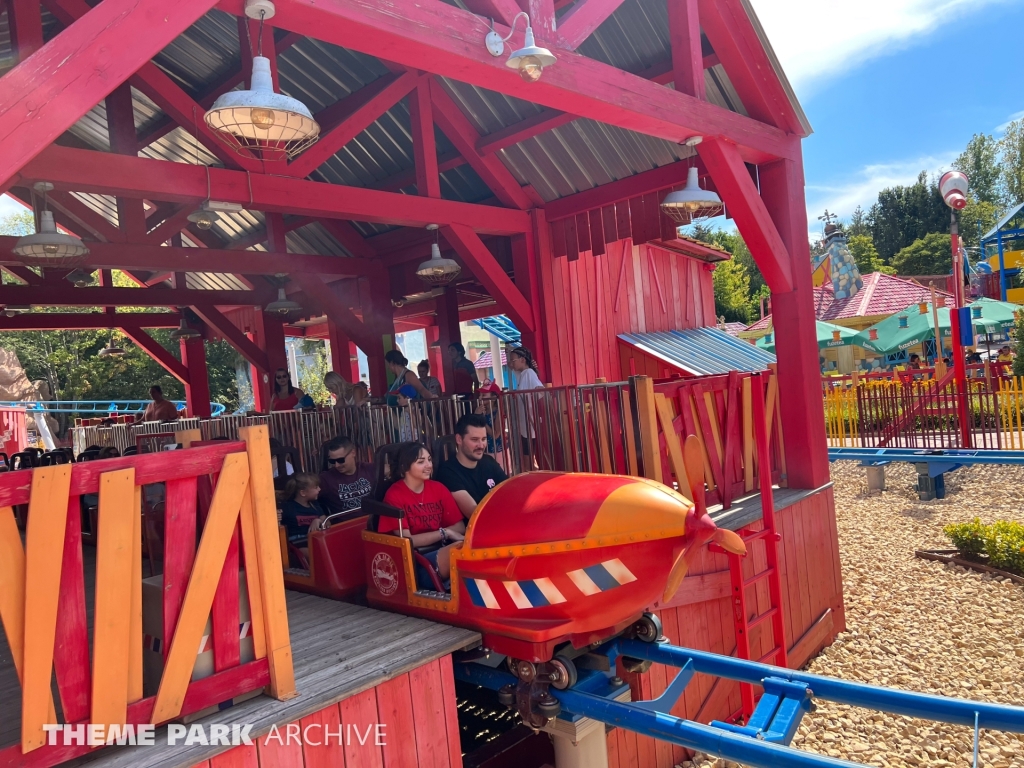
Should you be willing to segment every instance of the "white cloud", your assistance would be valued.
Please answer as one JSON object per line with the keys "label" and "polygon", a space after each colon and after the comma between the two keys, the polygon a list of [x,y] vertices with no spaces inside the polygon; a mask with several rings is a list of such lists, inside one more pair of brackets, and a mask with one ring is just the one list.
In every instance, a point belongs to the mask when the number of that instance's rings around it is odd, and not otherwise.
{"label": "white cloud", "polygon": [[[914,45],[923,36],[966,16],[979,14],[988,6],[1013,2],[1012,0],[825,0],[750,0],[787,74],[800,96],[806,97],[814,86],[839,72],[851,69],[870,59]],[[954,54],[950,51],[950,62],[936,62],[937,72],[954,62]],[[971,41],[963,41],[963,56],[968,54]]]}
{"label": "white cloud", "polygon": [[1024,110],[1013,113],[1009,116],[1006,121],[995,127],[995,131],[998,133],[1004,133],[1011,123],[1024,118]]}
{"label": "white cloud", "polygon": [[887,163],[870,164],[859,169],[849,176],[826,184],[807,184],[806,197],[810,232],[816,237],[820,236],[821,224],[816,218],[826,209],[847,221],[858,205],[862,206],[865,210],[877,200],[878,192],[884,188],[900,185],[912,184],[922,170],[932,173],[948,168],[957,155],[956,150],[936,156],[929,155]]}
{"label": "white cloud", "polygon": [[22,203],[5,194],[5,195],[0,196],[0,218],[23,211],[28,209]]}

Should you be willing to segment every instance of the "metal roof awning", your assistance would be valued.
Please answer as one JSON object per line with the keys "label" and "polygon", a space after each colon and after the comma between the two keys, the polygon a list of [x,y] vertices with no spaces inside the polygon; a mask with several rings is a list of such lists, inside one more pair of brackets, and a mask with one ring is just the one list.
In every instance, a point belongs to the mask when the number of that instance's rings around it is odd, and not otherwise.
{"label": "metal roof awning", "polygon": [[770,363],[776,362],[776,356],[758,348],[746,341],[738,339],[717,328],[696,328],[692,329],[642,333],[625,333],[618,336],[620,341],[646,354],[656,358],[690,375],[703,375],[724,374],[734,370],[744,372],[764,371]]}

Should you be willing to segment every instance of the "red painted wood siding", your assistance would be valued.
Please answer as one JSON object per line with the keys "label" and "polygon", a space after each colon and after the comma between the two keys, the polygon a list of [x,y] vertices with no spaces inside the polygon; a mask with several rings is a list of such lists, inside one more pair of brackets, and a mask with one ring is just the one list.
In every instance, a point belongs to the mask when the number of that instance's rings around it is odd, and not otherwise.
{"label": "red painted wood siding", "polygon": [[[777,513],[776,522],[782,541],[779,550],[787,644],[791,649],[830,610],[831,629],[822,636],[809,638],[801,647],[800,657],[790,659],[791,666],[800,666],[811,656],[834,639],[845,627],[833,493],[831,487]],[[726,556],[713,554],[704,549],[701,559],[687,576],[674,607],[658,609],[666,637],[675,644],[728,655],[736,649]],[[685,749],[649,739],[617,727],[608,734],[609,768],[669,768],[690,757]],[[739,683],[722,681],[698,673],[688,687],[672,714],[705,722],[728,717],[740,707]],[[651,699],[661,694],[677,671],[655,663],[647,674],[632,676],[633,698]],[[755,542],[744,564],[745,577],[765,568],[764,542]],[[753,631],[750,645],[755,656],[770,650],[771,639],[765,622]],[[767,586],[763,581],[753,587],[755,599],[750,601],[751,612],[762,612],[768,608]]]}
{"label": "red painted wood siding", "polygon": [[576,260],[541,254],[539,261],[543,291],[551,297],[545,303],[544,335],[551,360],[551,381],[556,386],[577,383],[591,383],[598,377],[619,381],[624,372],[616,335],[627,332],[645,332],[698,327],[715,324],[712,276],[710,264],[651,245],[633,245],[629,239],[607,243],[605,254],[594,256],[592,251],[580,251]]}
{"label": "red painted wood siding", "polygon": [[[308,732],[309,741],[323,742],[325,728],[335,735],[340,727],[345,734],[352,725],[350,743],[338,745],[337,735],[332,736],[329,744],[302,744],[287,740],[288,723],[278,724],[282,740],[259,737],[252,746],[235,747],[192,768],[462,768],[462,760],[451,657],[445,656],[382,684],[318,711],[298,721],[300,732]],[[373,725],[384,724],[384,746],[376,745]],[[361,744],[355,734],[363,734],[365,743]],[[364,737],[369,726],[369,738]]]}

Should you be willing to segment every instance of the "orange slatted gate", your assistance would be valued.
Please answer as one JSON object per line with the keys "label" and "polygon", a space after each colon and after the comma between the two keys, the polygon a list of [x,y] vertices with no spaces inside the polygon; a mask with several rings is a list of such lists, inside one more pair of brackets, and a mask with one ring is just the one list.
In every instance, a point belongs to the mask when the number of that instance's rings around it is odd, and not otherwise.
{"label": "orange slatted gate", "polygon": [[[262,688],[281,700],[293,697],[295,689],[281,566],[267,427],[255,426],[239,430],[241,440],[176,451],[38,468],[0,476],[0,614],[22,688],[22,743],[0,751],[0,765],[52,766],[95,749],[87,745],[48,744],[44,725],[89,723],[116,726],[163,723]],[[164,663],[155,695],[143,696],[142,486],[165,483],[164,570],[161,600]],[[82,549],[80,495],[99,495],[94,624],[90,659]],[[251,614],[254,660],[242,664],[239,652],[239,556],[245,559],[244,580]],[[214,674],[196,681],[191,680],[208,618],[213,622]],[[197,479],[216,474],[207,515],[197,544]],[[28,522],[24,547],[11,508],[18,504],[28,504]],[[58,721],[49,683],[55,671],[62,715]]]}

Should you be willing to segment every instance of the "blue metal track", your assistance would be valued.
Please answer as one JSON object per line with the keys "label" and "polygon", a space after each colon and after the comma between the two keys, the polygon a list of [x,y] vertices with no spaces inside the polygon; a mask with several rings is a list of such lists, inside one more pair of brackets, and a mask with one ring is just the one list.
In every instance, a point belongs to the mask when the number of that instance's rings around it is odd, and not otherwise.
{"label": "blue metal track", "polygon": [[[679,673],[658,699],[642,702],[617,702],[625,687],[612,673],[581,669],[577,684],[570,689],[548,691],[563,706],[560,718],[572,721],[585,717],[722,758],[757,767],[848,768],[859,764],[799,750],[789,746],[804,715],[813,711],[814,697],[883,712],[973,727],[976,735],[980,727],[1024,734],[1024,708],[871,686],[669,645],[664,642],[651,644],[629,639],[615,639],[592,652],[608,659],[607,667],[614,671],[619,655],[679,668]],[[746,725],[737,725],[715,721],[707,725],[671,715],[671,711],[696,672],[762,686],[764,692]],[[471,662],[455,664],[455,676],[462,681],[497,690],[518,680],[502,669]]]}
{"label": "blue metal track", "polygon": [[879,464],[895,462],[926,463],[951,463],[961,466],[984,464],[1024,465],[1024,451],[995,450],[947,449],[879,448],[842,447],[829,447],[828,451],[829,461],[844,460],[860,461],[867,464]]}
{"label": "blue metal track", "polygon": [[503,315],[498,315],[471,321],[476,325],[492,334],[502,341],[508,343],[517,344],[521,344],[521,333],[507,316]]}

